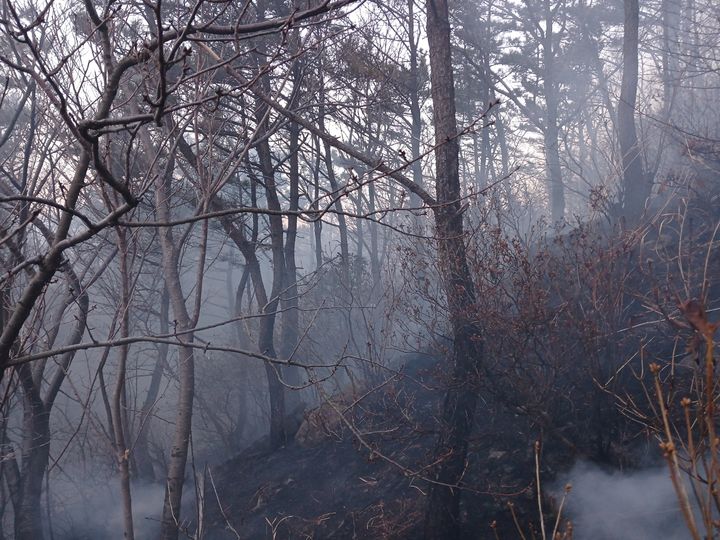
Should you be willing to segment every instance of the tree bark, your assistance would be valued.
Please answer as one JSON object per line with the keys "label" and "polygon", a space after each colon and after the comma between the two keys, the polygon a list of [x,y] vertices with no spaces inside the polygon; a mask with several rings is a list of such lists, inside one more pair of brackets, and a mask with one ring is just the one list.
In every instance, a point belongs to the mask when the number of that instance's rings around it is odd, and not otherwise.
{"label": "tree bark", "polygon": [[[192,413],[194,397],[194,356],[192,347],[180,346],[179,351],[178,366],[179,390],[173,439],[168,467],[160,535],[161,540],[174,540],[178,539],[181,506],[189,443],[192,425]],[[171,227],[159,227],[158,232],[162,253],[162,268],[173,314],[175,318],[177,331],[183,333],[177,337],[180,342],[192,343],[194,337],[192,332],[188,332],[192,327],[192,321],[186,306],[179,273],[179,252]],[[173,167],[169,165],[167,174],[158,176],[156,183],[155,200],[157,217],[161,221],[170,221],[170,183]]]}
{"label": "tree bark", "polygon": [[435,145],[437,207],[435,215],[439,262],[447,298],[447,303],[453,336],[452,363],[452,376],[443,404],[441,429],[434,456],[443,459],[435,473],[435,483],[431,484],[425,518],[424,535],[425,539],[456,538],[460,536],[460,518],[459,514],[460,490],[455,488],[461,480],[467,456],[468,438],[471,432],[477,400],[476,382],[483,351],[481,330],[475,321],[476,298],[475,291],[467,260],[461,203],[456,115],[450,37],[450,28],[447,0],[427,0],[427,33],[429,45]]}
{"label": "tree bark", "polygon": [[[420,147],[422,132],[422,120],[420,104],[420,91],[421,85],[418,61],[418,46],[416,38],[414,11],[414,0],[408,0],[408,34],[410,58],[410,77],[409,90],[411,119],[411,137],[412,177],[414,182],[419,186],[423,187],[422,168],[422,164],[420,158]],[[411,192],[411,202],[413,206],[418,206],[423,203],[418,196]]]}
{"label": "tree bark", "polygon": [[18,367],[18,373],[23,389],[23,440],[21,456],[20,492],[18,497],[19,505],[14,508],[15,520],[15,539],[20,540],[40,540],[44,539],[42,507],[42,485],[49,459],[50,431],[49,423],[50,410],[45,407],[37,384],[34,380],[30,365],[23,365]]}
{"label": "tree bark", "polygon": [[[298,345],[300,337],[299,326],[299,305],[297,279],[296,255],[295,251],[297,235],[297,215],[289,214],[287,218],[287,228],[284,249],[285,268],[282,323],[281,352],[282,358],[286,360],[290,359]],[[295,123],[291,123],[289,127],[290,133],[289,158],[290,169],[289,212],[296,212],[299,208],[299,141],[300,127]],[[286,397],[287,409],[292,412],[296,410],[300,403],[300,396],[298,391],[289,391]],[[288,383],[294,386],[300,386],[300,374],[297,367],[289,366],[284,370],[287,375]]]}
{"label": "tree bark", "polygon": [[[50,378],[43,398],[42,393],[44,362],[35,365],[25,364],[18,366],[17,371],[23,391],[23,440],[21,452],[21,472],[19,478],[19,489],[14,497],[15,535],[16,540],[40,540],[44,539],[42,508],[42,487],[49,460],[50,434],[50,415],[57,396],[76,352],[67,352],[60,357],[56,370]],[[64,307],[59,310],[48,340],[48,347],[52,347],[57,336],[65,309],[77,301],[78,308],[74,329],[67,342],[70,345],[79,343],[85,331],[89,306],[89,296],[82,286],[73,268],[69,264],[64,270],[70,288],[75,292],[69,295]],[[51,238],[48,232],[47,239]]]}
{"label": "tree bark", "polygon": [[[370,246],[369,253],[371,274],[374,286],[380,285],[381,273],[379,251],[378,227],[376,222],[370,222],[369,226],[370,232]],[[368,185],[368,210],[371,215],[375,216],[376,208],[376,191],[374,181]]]}
{"label": "tree bark", "polygon": [[[349,286],[350,278],[350,260],[347,225],[339,192],[337,180],[334,172],[334,168],[331,151],[331,145],[327,139],[323,139],[324,158],[328,179],[333,196],[336,198],[334,205],[337,213],[338,226],[340,239],[341,261],[341,277],[343,281],[343,286]],[[319,116],[318,117],[318,124],[321,131],[325,133],[324,116],[325,118],[324,102],[324,92],[321,90],[320,100],[321,99]]]}
{"label": "tree bark", "polygon": [[557,84],[555,74],[555,55],[552,11],[548,0],[545,1],[545,25],[546,29],[543,47],[544,82],[546,105],[545,124],[543,132],[547,174],[548,179],[552,222],[556,223],[564,219],[565,207],[565,192],[559,150],[559,138],[558,115],[559,100]]}
{"label": "tree bark", "polygon": [[623,178],[623,211],[625,219],[634,221],[640,218],[644,210],[645,203],[651,192],[651,183],[644,173],[641,154],[635,126],[635,115],[638,81],[639,10],[639,0],[624,0],[623,69],[620,98],[618,106],[618,136],[622,162]]}
{"label": "tree bark", "polygon": [[[150,382],[139,416],[139,425],[135,444],[131,454],[138,479],[150,482],[155,481],[155,475],[149,448],[148,435],[152,421],[153,411],[155,407],[162,380],[163,372],[166,366],[169,349],[168,344],[157,344],[158,356],[152,373]],[[159,333],[165,336],[169,331],[169,297],[164,285],[160,300]]]}
{"label": "tree bark", "polygon": [[[277,358],[274,340],[275,325],[280,297],[284,290],[285,268],[285,254],[283,240],[283,217],[279,214],[281,208],[277,192],[270,148],[267,136],[267,119],[260,120],[268,107],[260,102],[258,109],[258,119],[266,126],[257,134],[261,139],[256,148],[259,158],[264,183],[268,209],[275,212],[269,216],[273,274],[272,286],[269,299],[263,306],[264,317],[260,321],[259,343],[261,352],[271,358]],[[270,449],[277,449],[286,443],[286,437],[284,427],[285,409],[285,389],[280,379],[280,374],[272,364],[266,362],[265,367],[268,383],[270,406]]]}
{"label": "tree bark", "polygon": [[[312,207],[316,212],[319,208],[320,188],[320,177],[319,173],[323,155],[321,148],[320,138],[315,135],[313,138],[314,144],[314,150],[316,154],[313,172],[314,189]],[[313,223],[313,231],[315,259],[315,270],[319,271],[323,264],[322,235],[322,219],[316,219]]]}
{"label": "tree bark", "polygon": [[[128,438],[125,387],[126,383],[127,363],[129,352],[129,345],[125,344],[119,347],[117,380],[113,396],[112,409],[115,449],[119,467],[124,529],[124,538],[128,540],[134,540],[134,531],[132,511],[132,499],[130,481],[130,451],[126,442]],[[120,338],[127,338],[130,334],[130,282],[128,260],[128,244],[125,230],[118,227],[116,231],[118,243],[121,285],[120,318]]]}

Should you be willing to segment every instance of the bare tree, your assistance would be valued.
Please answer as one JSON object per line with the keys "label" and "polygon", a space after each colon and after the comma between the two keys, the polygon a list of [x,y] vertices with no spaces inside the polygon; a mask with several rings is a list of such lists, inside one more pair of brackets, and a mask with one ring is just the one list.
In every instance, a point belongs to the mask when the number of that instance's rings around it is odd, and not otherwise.
{"label": "bare tree", "polygon": [[639,0],[624,0],[623,68],[621,91],[618,106],[618,138],[621,152],[623,176],[623,203],[625,216],[633,220],[642,215],[645,204],[651,190],[651,179],[647,177],[643,168],[642,158],[635,125],[635,116],[638,82]]}
{"label": "bare tree", "polygon": [[482,331],[477,322],[475,290],[467,261],[459,176],[458,133],[455,114],[455,93],[450,40],[450,27],[448,5],[444,0],[428,0],[426,5],[435,137],[435,185],[437,196],[435,219],[441,275],[446,295],[453,340],[451,357],[452,375],[443,405],[441,430],[435,453],[439,457],[444,457],[435,475],[436,483],[431,485],[423,533],[426,538],[436,538],[440,536],[459,537],[460,518],[459,513],[460,492],[457,487],[463,475],[468,442],[477,401],[476,379],[483,352]]}

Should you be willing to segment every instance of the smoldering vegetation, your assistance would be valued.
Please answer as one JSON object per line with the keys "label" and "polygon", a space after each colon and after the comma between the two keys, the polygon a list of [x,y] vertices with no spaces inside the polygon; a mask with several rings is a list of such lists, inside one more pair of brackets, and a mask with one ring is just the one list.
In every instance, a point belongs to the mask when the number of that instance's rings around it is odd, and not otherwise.
{"label": "smoldering vegetation", "polygon": [[82,2],[2,0],[0,9],[0,538],[43,539],[469,538],[578,539],[715,538],[718,534],[720,463],[717,430],[716,310],[720,309],[718,54],[720,8],[711,0],[523,1],[312,1]]}
{"label": "smoldering vegetation", "polygon": [[677,504],[676,494],[665,467],[661,465],[628,472],[604,470],[589,463],[578,463],[567,474],[567,478],[573,484],[572,497],[568,502],[567,511],[577,530],[576,538],[609,539],[628,537],[646,539],[663,538],[681,540],[690,537]]}

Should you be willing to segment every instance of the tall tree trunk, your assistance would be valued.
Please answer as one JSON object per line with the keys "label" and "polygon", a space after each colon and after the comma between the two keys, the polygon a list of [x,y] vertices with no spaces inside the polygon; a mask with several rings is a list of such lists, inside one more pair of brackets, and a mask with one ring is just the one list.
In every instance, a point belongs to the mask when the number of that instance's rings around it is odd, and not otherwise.
{"label": "tall tree trunk", "polygon": [[[411,135],[412,179],[419,186],[423,187],[422,168],[422,164],[420,158],[420,147],[422,132],[422,120],[420,104],[420,88],[421,84],[419,71],[418,54],[418,46],[415,29],[414,0],[408,0],[408,34],[410,58],[410,73],[409,89],[411,120]],[[411,204],[415,207],[420,206],[422,203],[418,196],[411,192]]]}
{"label": "tall tree trunk", "polygon": [[491,153],[491,148],[488,129],[483,129],[481,133],[481,151],[480,174],[480,182],[478,186],[482,190],[488,183],[488,164]]}
{"label": "tall tree trunk", "polygon": [[644,173],[640,149],[635,126],[635,114],[638,80],[639,4],[639,0],[624,0],[623,68],[620,99],[618,106],[618,136],[623,168],[623,212],[626,219],[633,221],[638,220],[644,210],[645,203],[651,192],[651,183]]}
{"label": "tall tree trunk", "polygon": [[[262,311],[265,315],[260,322],[258,341],[258,348],[261,353],[270,358],[276,358],[273,334],[278,302],[277,295],[269,300],[262,278],[262,273],[255,249],[254,243],[249,242],[236,227],[230,218],[220,218],[225,230],[244,256],[259,306],[265,306]],[[285,422],[285,390],[272,363],[264,362],[270,398],[270,449],[276,449],[286,443]],[[215,203],[215,208],[219,207],[219,203]]]}
{"label": "tall tree trunk", "polygon": [[[120,481],[124,529],[124,538],[128,540],[134,540],[134,531],[132,511],[132,501],[130,481],[130,449],[127,444],[128,435],[127,428],[128,424],[125,403],[127,363],[129,352],[129,345],[123,344],[118,348],[119,353],[117,379],[112,402],[112,410],[115,448],[118,467],[120,472]],[[127,338],[130,334],[130,282],[128,260],[128,252],[127,231],[119,227],[116,230],[118,243],[121,285],[120,318],[120,338]]]}
{"label": "tall tree trunk", "polygon": [[[15,536],[16,540],[42,540],[44,536],[41,498],[43,482],[49,461],[50,435],[50,415],[56,399],[75,354],[75,351],[63,353],[54,372],[50,377],[45,371],[45,360],[33,365],[24,364],[17,367],[17,371],[23,391],[23,441],[21,451],[21,471],[18,488],[14,496]],[[76,302],[78,307],[73,330],[67,341],[67,345],[74,345],[80,342],[85,331],[89,306],[89,297],[79,280],[72,266],[68,265],[64,270],[71,294],[55,318],[56,322],[48,332],[48,348],[52,347],[60,329],[63,314],[70,305]],[[49,380],[43,398],[42,386],[45,379]],[[17,467],[13,457],[10,467]],[[43,230],[49,240],[51,236],[48,231]]]}
{"label": "tall tree trunk", "polygon": [[554,224],[564,219],[565,207],[564,184],[563,182],[561,163],[559,153],[559,131],[557,126],[556,117],[548,111],[546,118],[547,124],[543,134],[545,155],[551,208],[551,217]]}
{"label": "tall tree trunk", "polygon": [[661,0],[662,24],[662,71],[663,93],[663,120],[666,124],[671,120],[673,103],[677,86],[677,79],[679,75],[677,68],[677,50],[679,42],[678,35],[678,28],[680,21],[680,6],[676,0]]}
{"label": "tall tree trunk", "polygon": [[[508,146],[506,138],[504,121],[501,115],[496,110],[495,115],[495,124],[497,139],[497,143],[500,149],[501,169],[501,176],[505,176],[509,174],[510,170],[510,158]],[[505,192],[508,203],[511,205],[516,201],[509,182],[505,182],[504,185]]]}
{"label": "tall tree trunk", "polygon": [[[350,259],[348,235],[348,231],[346,221],[339,191],[338,183],[335,174],[330,145],[327,141],[323,141],[324,145],[324,157],[328,178],[333,196],[337,198],[334,205],[338,222],[340,241],[341,267],[341,276],[344,286],[348,286],[350,282]],[[324,127],[321,121],[321,128],[324,132]]]}
{"label": "tall tree trunk", "polygon": [[[695,0],[686,0],[681,17],[681,29],[682,33],[685,37],[682,49],[683,65],[683,72],[685,76],[693,79],[699,75],[699,64],[702,60],[703,56],[700,50],[701,39],[700,38],[700,30],[703,26],[698,24],[696,2]],[[697,89],[691,88],[684,91],[684,106],[687,110],[691,111],[695,110],[695,100]]]}
{"label": "tall tree trunk", "polygon": [[[313,170],[314,189],[312,207],[314,211],[319,211],[320,185],[320,179],[319,172],[323,156],[319,137],[314,136],[314,150],[316,154],[315,163]],[[319,271],[323,263],[322,240],[322,219],[316,219],[313,223],[313,233],[315,253],[315,270]]]}
{"label": "tall tree trunk", "polygon": [[18,373],[23,389],[23,441],[21,453],[21,464],[19,506],[14,508],[15,520],[15,539],[20,540],[40,540],[44,539],[42,507],[42,488],[49,457],[50,435],[50,412],[44,405],[38,386],[34,380],[30,365],[26,364],[18,367]]}
{"label": "tall tree trunk", "polygon": [[[285,265],[285,254],[283,240],[283,217],[279,214],[281,208],[277,192],[271,152],[267,135],[267,119],[259,119],[265,116],[268,107],[258,101],[258,119],[265,125],[258,134],[260,141],[256,147],[263,176],[268,209],[276,213],[269,215],[273,276],[270,297],[263,307],[264,316],[260,322],[259,343],[261,352],[272,359],[277,357],[274,340],[274,333],[280,296],[284,293]],[[278,370],[271,364],[266,362],[265,367],[268,383],[270,406],[270,449],[277,449],[286,443],[286,434],[284,429],[285,407],[285,389],[280,379]]]}
{"label": "tall tree trunk", "polygon": [[[152,421],[152,417],[159,392],[163,374],[166,367],[169,348],[168,344],[157,344],[157,357],[148,388],[139,416],[139,424],[136,440],[132,454],[137,476],[138,479],[150,482],[155,481],[155,475],[149,449],[148,435]],[[162,336],[169,333],[169,295],[163,282],[163,289],[161,294],[160,303],[159,331]]]}
{"label": "tall tree trunk", "polygon": [[[174,540],[178,539],[181,506],[185,474],[192,423],[192,415],[194,396],[194,359],[193,348],[182,345],[179,349],[178,367],[179,389],[174,432],[168,467],[160,536],[161,540]],[[159,227],[158,232],[162,254],[162,268],[174,318],[177,322],[178,340],[182,343],[193,343],[192,321],[185,302],[179,271],[179,252],[171,227]],[[159,221],[170,221],[170,185],[173,167],[168,165],[167,175],[159,175],[156,181],[155,198],[156,212]]]}
{"label": "tall tree trunk", "polygon": [[[284,248],[281,235],[280,242],[273,245],[273,263],[277,260],[283,262],[273,268],[273,287],[269,299],[262,278],[262,273],[255,249],[257,241],[257,223],[253,223],[253,238],[248,240],[230,217],[221,217],[220,221],[225,231],[241,252],[249,272],[258,304],[264,316],[260,319],[258,337],[258,351],[271,358],[277,358],[274,340],[275,323],[284,274]],[[286,442],[286,435],[284,427],[285,409],[285,396],[284,387],[273,365],[266,361],[265,366],[270,404],[270,448],[278,448]],[[258,150],[264,174],[269,173],[264,180],[266,184],[266,197],[272,197],[274,192],[275,201],[268,201],[269,208],[279,209],[279,201],[274,186],[270,149],[258,144]],[[197,169],[199,174],[210,176],[207,171],[203,171],[189,144],[181,139],[178,143],[178,148],[189,164]],[[209,205],[211,210],[220,211],[226,209],[219,198],[214,198]],[[251,172],[251,203],[253,207],[257,206],[253,187],[257,180]],[[278,237],[278,220],[270,222],[275,228],[274,236]],[[280,215],[279,229],[282,234],[282,219]]]}
{"label": "tall tree trunk", "polygon": [[551,218],[554,223],[563,220],[565,212],[565,194],[559,150],[559,136],[558,115],[559,99],[555,71],[556,60],[555,56],[552,9],[549,4],[549,0],[545,0],[545,24],[546,32],[543,46],[544,82],[546,105],[545,124],[543,132],[545,156],[551,208]]}
{"label": "tall tree trunk", "polygon": [[452,378],[443,403],[441,430],[434,455],[442,459],[435,473],[436,483],[431,484],[425,519],[424,535],[426,539],[457,538],[460,533],[459,512],[460,490],[451,488],[461,481],[467,455],[468,439],[471,432],[477,401],[477,389],[475,383],[483,351],[480,328],[475,321],[476,298],[474,286],[468,266],[461,205],[455,101],[450,38],[450,27],[447,0],[427,0],[427,33],[429,45],[435,143],[437,208],[435,214],[439,262],[445,289],[453,337],[452,362]]}
{"label": "tall tree trunk", "polygon": [[[379,250],[378,227],[377,223],[373,222],[369,222],[370,236],[370,244],[369,253],[371,274],[374,286],[380,284],[380,265]],[[368,187],[368,199],[369,205],[368,210],[372,216],[375,216],[376,208],[376,191],[374,182],[371,182]]]}
{"label": "tall tree trunk", "polygon": [[[488,161],[490,158],[490,133],[489,129],[482,129],[480,136],[480,145],[478,149],[478,136],[474,133],[473,142],[473,149],[475,156],[476,180],[478,189],[483,189],[488,183]],[[483,72],[481,95],[481,102],[483,107],[487,107],[490,102],[491,94],[491,79],[489,75],[490,69],[486,64],[486,55],[481,55],[482,68]],[[479,169],[477,164],[478,158],[478,151],[480,156]]]}
{"label": "tall tree trunk", "polygon": [[[363,225],[364,221],[361,217],[355,220],[356,224],[356,251],[354,259],[353,278],[353,283],[358,284],[362,281],[363,260],[363,255],[365,242],[364,237],[364,229]],[[363,215],[364,210],[363,205],[363,187],[361,187],[356,191],[355,208],[355,212],[358,216]]]}
{"label": "tall tree trunk", "polygon": [[[256,102],[255,118],[258,123],[258,141],[256,149],[263,178],[268,209],[274,212],[268,216],[270,232],[273,276],[270,297],[263,307],[264,317],[260,320],[259,343],[261,352],[272,359],[277,357],[274,340],[274,334],[278,308],[282,295],[286,294],[286,268],[283,223],[282,210],[279,200],[269,138],[268,106],[258,98]],[[287,437],[285,429],[286,402],[285,388],[281,379],[282,372],[271,363],[266,362],[264,366],[267,375],[270,406],[270,449],[276,449],[285,444]],[[256,59],[256,68],[261,75],[259,85],[265,93],[271,93],[270,77],[263,71],[269,63],[268,57],[261,45],[259,55]],[[258,2],[258,19],[265,17],[266,2]],[[294,236],[289,247],[294,251]]]}
{"label": "tall tree trunk", "polygon": [[[297,215],[290,214],[287,218],[287,228],[284,249],[285,269],[283,301],[281,348],[282,358],[286,360],[292,356],[299,342],[299,308],[296,259]],[[299,208],[299,138],[300,128],[295,122],[289,125],[290,137],[289,151],[290,155],[290,169],[289,212],[296,212]],[[288,382],[294,386],[299,386],[301,381],[300,374],[296,366],[285,367]],[[296,391],[290,391],[286,397],[288,411],[293,412],[300,404],[300,394]]]}
{"label": "tall tree trunk", "polygon": [[[336,199],[334,204],[337,215],[339,233],[340,239],[341,259],[341,278],[345,287],[349,286],[350,278],[350,262],[347,226],[337,180],[335,175],[330,142],[323,138],[324,156],[325,166],[332,194]],[[321,131],[325,133],[325,106],[324,101],[325,97],[323,88],[324,82],[320,81],[321,88],[320,93],[320,100],[318,120],[318,124]]]}
{"label": "tall tree trunk", "polygon": [[[299,306],[297,276],[296,249],[298,216],[292,213],[299,210],[300,195],[299,191],[300,175],[299,157],[300,147],[300,127],[296,122],[291,122],[288,127],[289,137],[289,208],[290,213],[286,218],[287,226],[284,249],[285,268],[282,323],[281,352],[283,359],[290,359],[299,343],[300,336],[299,323]],[[292,67],[293,95],[292,101],[297,102],[302,93],[302,70],[301,60],[296,60]],[[285,369],[289,384],[297,387],[300,383],[300,374],[297,367],[289,367]],[[299,392],[289,392],[287,402],[292,412],[299,405]],[[291,35],[292,49],[298,51],[300,47],[298,31],[294,30]]]}

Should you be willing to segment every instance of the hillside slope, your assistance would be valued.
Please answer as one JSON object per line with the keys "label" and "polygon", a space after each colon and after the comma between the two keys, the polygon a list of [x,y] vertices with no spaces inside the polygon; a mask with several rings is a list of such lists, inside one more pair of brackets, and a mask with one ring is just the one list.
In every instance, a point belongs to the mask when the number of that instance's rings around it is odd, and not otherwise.
{"label": "hillside slope", "polygon": [[[248,451],[211,471],[216,491],[206,486],[209,537],[213,539],[238,538],[416,538],[421,524],[427,483],[424,479],[436,437],[437,416],[443,395],[441,364],[428,358],[412,357],[390,380],[360,399],[344,413],[351,428],[336,416],[300,429],[302,435],[275,453]],[[497,519],[499,532],[512,539],[516,534],[507,506],[507,500],[513,500],[522,516],[523,508],[534,505],[531,485],[534,474],[533,442],[540,433],[524,419],[491,402],[484,401],[478,413],[465,480],[466,492],[463,501],[466,538],[486,538],[492,534],[490,524]],[[543,458],[544,476],[549,479],[554,466],[566,462],[567,454],[558,447]]]}

